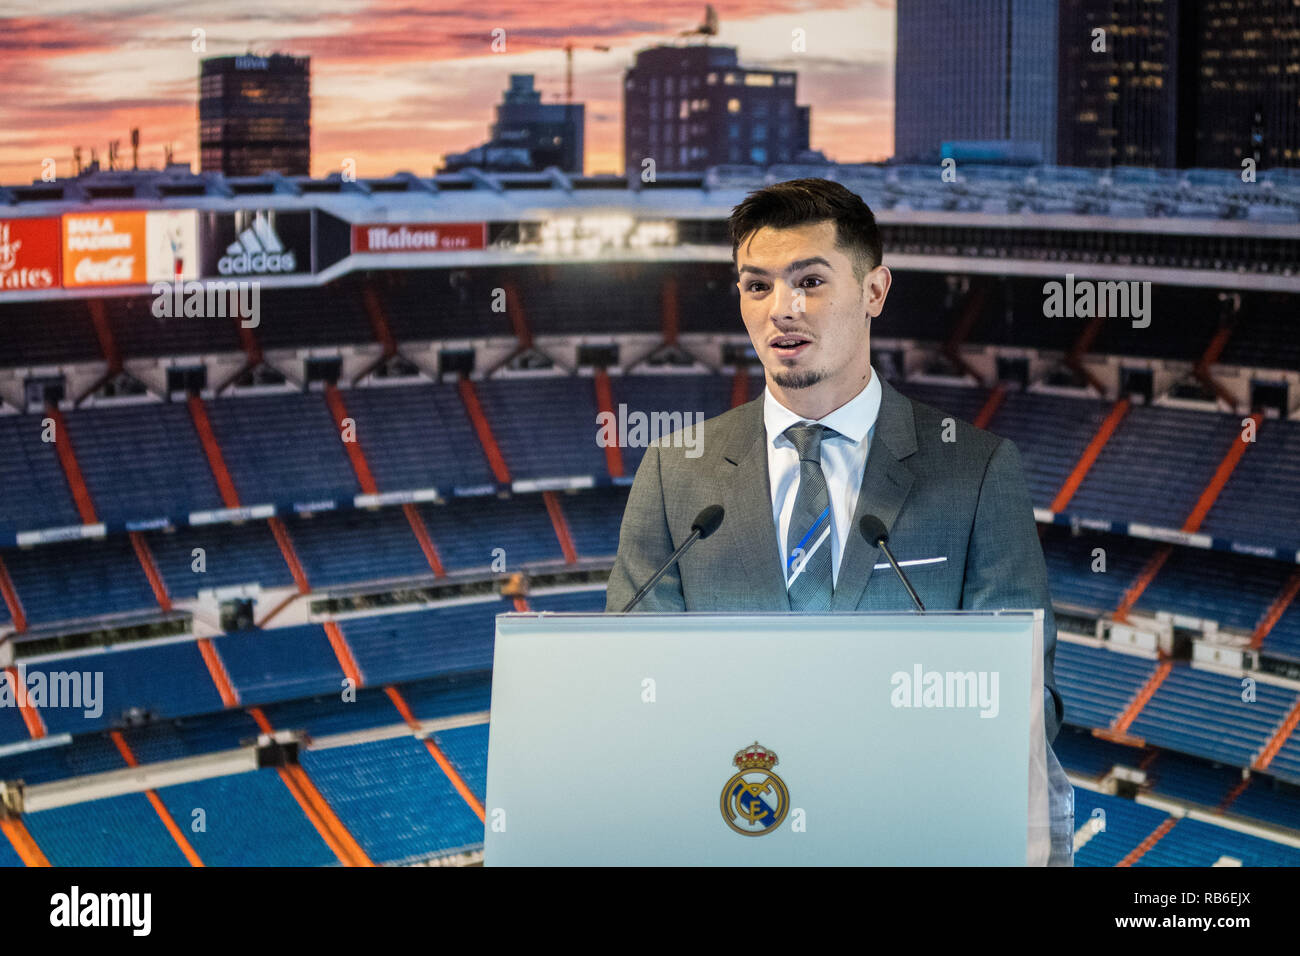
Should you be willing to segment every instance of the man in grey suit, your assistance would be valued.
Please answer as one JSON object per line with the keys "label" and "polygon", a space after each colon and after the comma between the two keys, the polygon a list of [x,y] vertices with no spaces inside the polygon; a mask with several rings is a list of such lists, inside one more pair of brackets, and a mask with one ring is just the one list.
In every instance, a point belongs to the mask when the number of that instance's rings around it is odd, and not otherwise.
{"label": "man in grey suit", "polygon": [[1056,630],[1043,555],[1018,451],[1013,443],[905,397],[881,379],[870,363],[870,322],[882,312],[891,282],[874,216],[858,195],[824,178],[777,183],[751,194],[733,210],[729,223],[744,323],[765,372],[766,387],[761,397],[704,422],[688,448],[665,438],[648,448],[631,488],[607,593],[607,611],[619,611],[684,540],[701,508],[721,503],[726,516],[718,531],[695,545],[647,594],[637,611],[772,611],[907,610],[913,603],[881,552],[856,530],[863,515],[877,515],[888,531],[890,547],[905,569],[926,609],[1044,609],[1044,703],[1053,866],[1072,864],[1073,791],[1050,746],[1060,728],[1064,707],[1053,680]]}

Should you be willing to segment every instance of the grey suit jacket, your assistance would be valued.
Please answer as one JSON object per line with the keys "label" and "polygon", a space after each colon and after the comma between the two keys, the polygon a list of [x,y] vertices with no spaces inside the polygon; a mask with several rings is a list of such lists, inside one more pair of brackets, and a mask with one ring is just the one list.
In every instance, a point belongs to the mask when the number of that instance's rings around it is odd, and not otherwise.
{"label": "grey suit jacket", "polygon": [[[832,610],[911,610],[912,602],[891,568],[874,569],[886,559],[856,531],[862,515],[876,514],[888,528],[890,548],[899,561],[945,556],[946,561],[908,566],[905,571],[927,610],[1044,608],[1044,709],[1053,836],[1053,863],[1069,863],[1073,836],[1073,792],[1050,746],[1060,729],[1064,708],[1054,680],[1056,630],[1044,559],[1018,451],[1013,443],[904,396],[882,379],[881,405],[832,600]],[[619,611],[690,533],[692,520],[708,504],[722,504],[726,515],[718,532],[699,542],[646,595],[637,611],[790,611],[772,511],[761,397],[704,422],[694,458],[670,435],[648,448],[636,475],[623,518],[618,553],[608,583],[606,611]]]}

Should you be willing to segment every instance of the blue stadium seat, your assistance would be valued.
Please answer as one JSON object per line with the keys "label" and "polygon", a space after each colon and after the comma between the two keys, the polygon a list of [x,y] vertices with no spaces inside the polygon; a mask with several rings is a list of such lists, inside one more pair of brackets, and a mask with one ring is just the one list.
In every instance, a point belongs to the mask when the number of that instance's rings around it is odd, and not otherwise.
{"label": "blue stadium seat", "polygon": [[326,500],[350,502],[359,489],[341,437],[321,394],[286,393],[253,397],[230,398],[206,402],[207,413],[243,506],[271,503],[293,512],[295,504]]}
{"label": "blue stadium seat", "polygon": [[604,449],[597,444],[597,414],[593,379],[581,376],[499,378],[475,382],[476,391],[513,480],[532,480],[579,476],[609,478]]}
{"label": "blue stadium seat", "polygon": [[[147,541],[157,567],[170,596],[174,598],[192,598],[201,590],[259,583],[264,588],[292,586],[293,578],[268,523],[261,519],[238,524],[221,524],[184,528],[171,532],[154,532],[147,535]],[[203,550],[203,573],[195,572],[195,548]]]}
{"label": "blue stadium seat", "polygon": [[[1054,525],[1045,529],[1042,542],[1053,603],[1069,605],[1099,613],[1108,613],[1118,607],[1125,595],[1158,547],[1155,542],[1121,535],[1088,533],[1073,535],[1070,529]],[[1099,547],[1102,553],[1093,555]]]}
{"label": "blue stadium seat", "polygon": [[482,801],[486,799],[486,784],[488,733],[488,723],[475,725],[436,732],[433,736],[435,744],[443,751],[472,792]]}
{"label": "blue stadium seat", "polygon": [[360,688],[353,699],[344,699],[341,693],[267,704],[262,707],[263,714],[275,730],[303,730],[315,738],[402,724],[402,717],[392,701],[381,688]]}
{"label": "blue stadium seat", "polygon": [[1086,826],[1098,828],[1085,845],[1076,850],[1074,860],[1076,867],[1112,867],[1119,863],[1156,829],[1169,816],[1164,811],[1138,804],[1126,799],[1099,793],[1080,787],[1075,787],[1075,832]]}
{"label": "blue stadium seat", "polygon": [[563,554],[541,495],[529,493],[504,499],[478,498],[454,499],[444,504],[418,506],[419,510],[447,572],[491,568],[496,557],[495,550],[501,549],[506,572],[515,571],[531,563],[563,561]]}
{"label": "blue stadium seat", "polygon": [[[645,417],[645,441],[661,438],[680,428],[694,427],[702,415],[705,421],[730,409],[732,381],[726,376],[696,374],[660,374],[611,375],[611,390],[617,427],[620,405],[625,405],[630,439],[634,437],[632,429],[638,419],[629,416],[639,413]],[[645,453],[645,444],[630,444],[621,448],[626,477],[634,476]],[[690,431],[691,440],[699,442],[699,436]]]}
{"label": "blue stadium seat", "polygon": [[[0,745],[29,740],[30,736],[18,707],[0,707]],[[0,676],[0,680],[8,680],[7,677]]]}
{"label": "blue stadium seat", "polygon": [[371,511],[361,509],[327,513],[285,520],[289,534],[312,589],[322,589],[348,584],[433,575],[429,564],[403,511],[395,507]]}
{"label": "blue stadium seat", "polygon": [[25,864],[22,859],[7,838],[0,838],[0,868],[6,868],[23,867]]}
{"label": "blue stadium seat", "polygon": [[1300,600],[1293,600],[1293,602],[1278,620],[1265,638],[1260,649],[1264,654],[1288,658],[1300,662]]}
{"label": "blue stadium seat", "polygon": [[1133,864],[1138,867],[1209,867],[1224,856],[1239,860],[1245,866],[1300,866],[1300,849],[1196,820],[1183,818],[1170,831]]}
{"label": "blue stadium seat", "polygon": [[339,624],[368,686],[456,673],[491,669],[495,632],[495,615],[513,610],[512,603],[496,597],[486,601],[452,605],[431,610],[345,619]]}
{"label": "blue stadium seat", "polygon": [[1300,787],[1285,785],[1265,775],[1255,774],[1246,789],[1240,794],[1227,810],[1230,814],[1249,817],[1300,831]]}
{"label": "blue stadium seat", "polygon": [[28,663],[29,668],[63,672],[102,673],[102,714],[97,717],[85,717],[85,708],[41,708],[40,713],[49,732],[78,734],[124,726],[126,712],[135,709],[146,713],[154,719],[167,719],[220,710],[223,704],[194,641],[183,640]]}
{"label": "blue stadium seat", "polygon": [[310,778],[373,862],[389,864],[407,863],[482,847],[484,826],[456,791],[421,741],[406,736],[350,746],[300,752],[300,759]]}
{"label": "blue stadium seat", "polygon": [[0,415],[0,485],[5,491],[0,497],[0,532],[8,543],[17,531],[78,525],[82,523],[58,458],[54,443],[42,441],[44,415]]}
{"label": "blue stadium seat", "polygon": [[342,393],[348,413],[356,421],[356,438],[365,455],[378,489],[384,492],[438,488],[445,498],[457,490],[496,482],[455,385],[425,384],[349,389]]}
{"label": "blue stadium seat", "polygon": [[[205,866],[312,866],[339,865],[339,861],[274,770],[269,768],[160,788],[158,794]],[[197,820],[202,820],[202,829],[194,829]]]}
{"label": "blue stadium seat", "polygon": [[1300,734],[1294,729],[1274,757],[1268,768],[1269,773],[1295,785],[1300,785]]}
{"label": "blue stadium seat", "polygon": [[1130,733],[1143,737],[1152,744],[1236,766],[1247,766],[1272,735],[1297,699],[1296,691],[1258,681],[1254,685],[1255,700],[1244,702],[1243,679],[1177,664],[1129,728]]}
{"label": "blue stadium seat", "polygon": [[1289,561],[1300,549],[1300,421],[1266,419],[1257,430],[1254,443],[1248,445],[1201,528],[1203,532],[1236,541],[1279,548]]}
{"label": "blue stadium seat", "polygon": [[1034,507],[1048,509],[1111,408],[1110,403],[1092,399],[1066,397],[1058,395],[1012,391],[1007,393],[989,425],[989,430],[1012,441],[1020,452],[1026,480]]}
{"label": "blue stadium seat", "polygon": [[157,601],[129,539],[123,535],[104,538],[41,545],[26,550],[5,552],[5,563],[27,618],[29,627],[91,619],[106,615],[159,610]]}
{"label": "blue stadium seat", "polygon": [[281,628],[238,632],[220,636],[212,640],[243,705],[249,706],[319,694],[342,694],[344,674],[322,627],[318,623]]}
{"label": "blue stadium seat", "polygon": [[188,866],[188,861],[143,793],[131,793],[23,815],[23,822],[52,865],[62,867]]}
{"label": "blue stadium seat", "polygon": [[100,521],[115,525],[165,518],[180,524],[190,512],[223,507],[219,492],[185,404],[156,403],[144,405],[117,405],[66,412],[65,419],[81,470]]}
{"label": "blue stadium seat", "polygon": [[1156,669],[1156,661],[1063,640],[1058,640],[1054,668],[1057,686],[1064,700],[1066,720],[1072,725],[1095,728],[1106,728],[1120,715]]}
{"label": "blue stadium seat", "polygon": [[491,674],[486,671],[475,674],[469,673],[452,675],[448,677],[403,683],[399,689],[408,706],[419,720],[429,720],[488,710],[490,706]]}
{"label": "blue stadium seat", "polygon": [[1241,780],[1242,768],[1216,765],[1172,751],[1161,751],[1146,768],[1152,791],[1215,810]]}
{"label": "blue stadium seat", "polygon": [[179,759],[224,750],[236,749],[257,738],[260,732],[257,722],[245,711],[238,708],[156,722],[143,727],[129,727],[122,732],[126,742],[137,759],[142,763]]}
{"label": "blue stadium seat", "polygon": [[592,488],[564,496],[560,499],[572,536],[576,552],[580,558],[603,557],[613,559],[617,552],[621,525],[628,494],[627,487]]}
{"label": "blue stadium seat", "polygon": [[[1062,727],[1052,747],[1063,768],[1072,774],[1093,777],[1102,776],[1117,764],[1136,767],[1144,758],[1147,752],[1095,737],[1090,732],[1068,725]],[[1073,717],[1067,709],[1067,719]]]}
{"label": "blue stadium seat", "polygon": [[1134,605],[1137,610],[1152,614],[1163,610],[1217,621],[1222,626],[1251,633],[1296,566],[1275,561],[1185,547],[1175,547],[1169,558]]}
{"label": "blue stadium seat", "polygon": [[1126,415],[1096,459],[1066,511],[1080,517],[1144,523],[1165,528],[1181,528],[1234,440],[1239,440],[1241,427],[1237,416],[1157,406],[1135,406]]}
{"label": "blue stadium seat", "polygon": [[122,769],[127,764],[106,733],[89,733],[74,737],[69,741],[0,756],[0,780],[23,780],[28,786],[66,778]]}

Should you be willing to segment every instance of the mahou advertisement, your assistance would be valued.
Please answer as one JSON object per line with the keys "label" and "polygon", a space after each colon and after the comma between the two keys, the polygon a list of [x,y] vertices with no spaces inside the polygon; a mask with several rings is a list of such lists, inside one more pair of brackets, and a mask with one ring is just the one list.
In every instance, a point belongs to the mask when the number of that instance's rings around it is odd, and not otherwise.
{"label": "mahou advertisement", "polygon": [[63,216],[63,276],[65,287],[142,284],[146,283],[146,213],[142,211],[88,214],[67,214]]}
{"label": "mahou advertisement", "polygon": [[53,289],[60,284],[60,224],[58,218],[33,218],[25,219],[0,220],[0,292]]}
{"label": "mahou advertisement", "polygon": [[435,252],[479,250],[486,248],[486,223],[453,223],[419,224],[377,223],[353,225],[352,248],[356,253]]}

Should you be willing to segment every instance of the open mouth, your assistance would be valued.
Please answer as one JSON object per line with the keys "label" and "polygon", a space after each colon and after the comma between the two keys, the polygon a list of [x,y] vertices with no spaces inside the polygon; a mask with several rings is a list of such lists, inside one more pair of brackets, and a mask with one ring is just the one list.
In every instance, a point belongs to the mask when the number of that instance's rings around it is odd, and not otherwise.
{"label": "open mouth", "polygon": [[777,336],[769,343],[774,352],[783,356],[793,356],[798,354],[811,344],[811,340],[804,336],[795,334]]}

